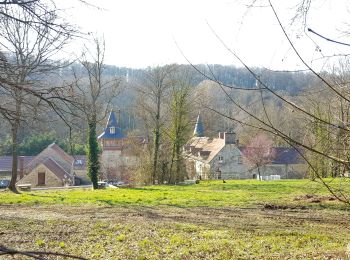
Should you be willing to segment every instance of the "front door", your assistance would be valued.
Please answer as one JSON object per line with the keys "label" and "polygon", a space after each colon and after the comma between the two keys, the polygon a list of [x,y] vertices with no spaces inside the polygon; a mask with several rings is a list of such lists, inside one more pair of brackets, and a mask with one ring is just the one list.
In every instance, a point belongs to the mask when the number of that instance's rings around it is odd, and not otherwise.
{"label": "front door", "polygon": [[39,172],[38,175],[38,186],[42,186],[45,185],[45,172]]}

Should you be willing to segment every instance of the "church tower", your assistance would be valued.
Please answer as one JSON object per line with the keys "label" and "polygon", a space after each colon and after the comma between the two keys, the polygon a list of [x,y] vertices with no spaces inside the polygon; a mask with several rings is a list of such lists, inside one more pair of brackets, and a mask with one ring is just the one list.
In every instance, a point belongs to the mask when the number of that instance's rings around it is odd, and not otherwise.
{"label": "church tower", "polygon": [[114,111],[111,111],[109,115],[107,123],[105,128],[102,134],[98,138],[99,141],[102,148],[101,161],[101,168],[103,176],[100,177],[107,180],[119,181],[123,179],[123,177],[125,166],[124,158],[122,156],[123,151],[126,139],[126,136],[123,134]]}

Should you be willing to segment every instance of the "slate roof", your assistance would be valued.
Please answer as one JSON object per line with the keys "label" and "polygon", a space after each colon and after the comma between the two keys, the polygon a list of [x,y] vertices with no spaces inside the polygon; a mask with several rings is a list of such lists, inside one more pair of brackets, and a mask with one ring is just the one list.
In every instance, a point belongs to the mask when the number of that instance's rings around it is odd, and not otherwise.
{"label": "slate roof", "polygon": [[[298,151],[294,148],[286,147],[274,147],[272,148],[271,148],[274,155],[271,159],[273,159],[268,163],[271,164],[295,164],[304,163],[304,162]],[[245,151],[247,151],[247,147],[239,147],[244,157]],[[253,148],[255,147],[248,147],[249,150],[256,149],[262,149],[261,147]]]}
{"label": "slate roof", "polygon": [[278,147],[274,148],[276,155],[272,162],[272,164],[294,164],[303,163],[303,160],[298,151],[294,148],[287,148],[281,147]]}
{"label": "slate roof", "polygon": [[204,127],[202,121],[200,113],[197,118],[193,135],[197,137],[204,137]]}
{"label": "slate roof", "polygon": [[[12,156],[0,156],[0,172],[11,172],[12,170]],[[23,157],[24,162],[24,166],[32,160],[35,156],[21,156],[22,159]],[[18,172],[20,169],[20,156],[18,159]]]}
{"label": "slate roof", "polygon": [[[122,132],[122,130],[119,125],[115,114],[114,111],[111,111],[107,122],[106,127],[101,135],[98,136],[98,139],[102,139],[100,138],[107,139],[118,139],[125,138],[125,136]],[[114,132],[115,133],[111,132],[111,128],[113,128],[114,126]]]}

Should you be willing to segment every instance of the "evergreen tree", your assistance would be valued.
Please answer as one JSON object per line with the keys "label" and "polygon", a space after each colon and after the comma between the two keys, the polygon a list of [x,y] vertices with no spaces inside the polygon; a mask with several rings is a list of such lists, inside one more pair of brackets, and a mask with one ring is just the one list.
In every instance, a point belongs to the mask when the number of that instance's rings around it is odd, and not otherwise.
{"label": "evergreen tree", "polygon": [[87,154],[88,161],[87,159],[88,165],[88,175],[90,178],[92,182],[94,190],[98,188],[98,181],[100,165],[99,162],[99,158],[98,153],[99,155],[99,150],[96,133],[96,119],[95,122],[89,122],[88,136],[87,151],[86,150]]}

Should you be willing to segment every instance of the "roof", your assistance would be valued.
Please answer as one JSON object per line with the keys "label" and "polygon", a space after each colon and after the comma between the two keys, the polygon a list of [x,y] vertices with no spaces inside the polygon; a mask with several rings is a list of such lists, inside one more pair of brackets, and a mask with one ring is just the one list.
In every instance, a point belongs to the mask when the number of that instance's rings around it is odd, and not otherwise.
{"label": "roof", "polygon": [[118,139],[125,138],[125,135],[123,134],[121,129],[119,125],[116,117],[114,111],[111,111],[109,115],[106,127],[101,135],[98,136],[98,139],[104,138],[102,139]]}
{"label": "roof", "polygon": [[[12,170],[12,156],[0,156],[0,172],[11,172]],[[35,157],[33,156],[19,156],[18,159],[18,172],[20,169],[20,161],[23,157],[23,162],[25,166],[28,162],[29,162]]]}
{"label": "roof", "polygon": [[[272,155],[271,160],[268,164],[296,164],[303,163],[302,157],[300,155],[297,149],[288,147],[272,147],[271,150]],[[247,151],[247,150],[262,149],[262,147],[239,147],[239,148],[244,156]]]}
{"label": "roof", "polygon": [[275,147],[277,148],[274,148],[276,155],[272,162],[272,164],[295,164],[302,163],[303,161],[302,157],[300,155],[300,150],[298,151],[297,149],[293,148]]}
{"label": "roof", "polygon": [[52,149],[56,152],[63,158],[68,162],[71,163],[73,162],[74,158],[63,150],[61,147],[54,143],[51,144],[45,149],[50,148]]}
{"label": "roof", "polygon": [[193,135],[197,137],[204,137],[204,128],[200,114],[199,114],[197,118]]}
{"label": "roof", "polygon": [[[186,152],[187,151],[200,160],[209,163],[221,150],[225,145],[225,140],[220,138],[216,138],[212,139],[207,137],[193,137],[187,144],[185,148]],[[198,156],[198,153],[200,153],[204,156]]]}
{"label": "roof", "polygon": [[60,163],[60,166],[64,168],[66,170],[64,171],[69,171],[74,161],[74,158],[68,154],[56,144],[54,143],[53,143],[46,148],[28,163],[25,168],[25,172],[28,173],[32,171],[38,164],[42,163],[45,159],[49,157],[52,158],[56,158],[56,161],[58,161],[57,157],[61,159],[59,159]]}
{"label": "roof", "polygon": [[[208,163],[225,147],[225,140],[220,138],[211,139],[207,137],[194,137],[185,145],[185,150],[189,155],[190,157],[194,157],[198,160]],[[269,164],[298,164],[303,163],[302,157],[300,155],[298,150],[294,148],[286,147],[273,147],[273,152],[274,156]],[[239,147],[239,151],[240,150],[244,157],[244,151],[246,147]],[[249,149],[254,149],[253,147],[249,147]]]}
{"label": "roof", "polygon": [[73,165],[74,169],[77,170],[85,170],[87,165],[87,159],[86,155],[75,155],[74,158],[75,159]]}
{"label": "roof", "polygon": [[53,159],[49,157],[47,157],[40,163],[37,166],[41,164],[45,165],[48,169],[60,179],[62,180],[66,178],[71,178],[72,176],[67,172]]}

